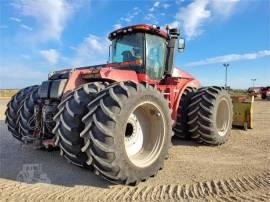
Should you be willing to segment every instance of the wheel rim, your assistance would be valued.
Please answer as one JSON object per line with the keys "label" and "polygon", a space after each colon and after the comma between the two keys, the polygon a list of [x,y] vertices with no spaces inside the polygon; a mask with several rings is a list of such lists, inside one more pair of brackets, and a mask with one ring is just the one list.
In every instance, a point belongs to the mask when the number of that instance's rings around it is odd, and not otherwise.
{"label": "wheel rim", "polygon": [[128,157],[131,162],[138,167],[146,167],[152,164],[159,156],[161,150],[164,143],[165,135],[165,125],[164,116],[159,108],[154,103],[148,102],[144,102],[136,107],[130,115],[127,121],[125,133],[125,149]]}
{"label": "wheel rim", "polygon": [[220,102],[217,109],[216,120],[216,124],[218,132],[219,135],[222,136],[226,135],[227,132],[229,128],[230,116],[229,104],[227,100],[224,97]]}

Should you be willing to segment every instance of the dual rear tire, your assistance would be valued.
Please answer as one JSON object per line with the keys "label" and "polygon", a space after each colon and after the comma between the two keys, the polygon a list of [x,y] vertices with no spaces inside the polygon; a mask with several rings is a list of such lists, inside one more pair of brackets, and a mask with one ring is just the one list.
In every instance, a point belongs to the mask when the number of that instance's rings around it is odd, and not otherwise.
{"label": "dual rear tire", "polygon": [[197,142],[206,144],[211,145],[220,145],[225,143],[228,139],[231,133],[231,130],[233,114],[232,102],[229,94],[224,88],[215,86],[200,88],[197,92],[192,95],[188,108],[188,121],[189,131],[192,139],[196,140]]}
{"label": "dual rear tire", "polygon": [[186,88],[181,98],[179,105],[176,122],[174,129],[176,137],[183,139],[187,139],[190,138],[200,143],[211,145],[221,145],[227,141],[231,132],[232,118],[233,115],[231,98],[227,91],[223,87],[212,86],[208,87],[201,88],[197,90],[195,88],[189,87]]}
{"label": "dual rear tire", "polygon": [[191,97],[195,94],[196,90],[194,87],[187,87],[184,91],[181,97],[179,105],[177,112],[177,115],[175,125],[173,129],[176,137],[182,139],[189,139],[190,137],[190,135],[188,123],[188,107],[190,103]]}
{"label": "dual rear tire", "polygon": [[34,109],[35,111],[35,105],[37,105],[39,101],[38,88],[36,88],[32,90],[30,94],[24,101],[20,109],[19,110],[18,124],[19,126],[19,132],[22,137],[22,141],[25,142],[32,142],[33,134],[35,130],[36,119]]}
{"label": "dual rear tire", "polygon": [[11,133],[13,137],[20,141],[22,141],[23,135],[25,135],[24,129],[27,129],[27,122],[22,122],[26,115],[28,116],[32,114],[31,106],[29,106],[33,100],[33,94],[38,90],[38,86],[36,85],[34,86],[30,86],[23,89],[22,89],[12,97],[10,101],[7,105],[7,108],[5,113],[6,117],[5,121],[7,125],[8,129]]}

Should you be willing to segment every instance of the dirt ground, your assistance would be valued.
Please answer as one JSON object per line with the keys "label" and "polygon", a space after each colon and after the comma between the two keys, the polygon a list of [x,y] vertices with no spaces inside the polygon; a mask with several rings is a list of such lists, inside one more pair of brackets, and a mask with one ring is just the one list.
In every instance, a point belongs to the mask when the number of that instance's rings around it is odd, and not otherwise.
{"label": "dirt ground", "polygon": [[[132,200],[137,201],[270,201],[270,101],[265,101],[257,100],[255,103],[255,125],[253,130],[245,131],[241,129],[233,129],[230,139],[226,144],[216,147],[212,147],[199,145],[191,141],[186,141],[174,139],[169,158],[166,162],[164,168],[153,178],[151,178],[135,187],[115,185],[109,183],[95,175],[88,170],[80,168],[68,163],[59,155],[59,151],[48,152],[48,151],[35,150],[29,146],[22,145],[10,135],[3,120],[0,125],[0,201],[21,201],[25,200],[29,201],[46,201],[50,200],[57,201],[87,201],[128,201]],[[0,119],[4,119],[4,112],[7,101],[3,99],[0,103]]]}

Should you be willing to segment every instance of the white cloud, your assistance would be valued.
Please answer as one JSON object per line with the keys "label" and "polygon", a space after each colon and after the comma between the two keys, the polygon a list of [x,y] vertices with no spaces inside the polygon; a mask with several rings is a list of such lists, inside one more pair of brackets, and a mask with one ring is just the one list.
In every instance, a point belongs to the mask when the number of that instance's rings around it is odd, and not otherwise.
{"label": "white cloud", "polygon": [[124,17],[121,17],[119,21],[113,26],[116,28],[120,27],[119,28],[121,27],[117,25],[121,25],[122,28],[124,24],[124,26],[127,24],[132,24],[132,22],[136,16],[140,13],[141,13],[141,11],[139,7],[134,7],[132,11],[127,13]]}
{"label": "white cloud", "polygon": [[212,11],[208,10],[207,6],[209,2],[208,0],[195,0],[195,1],[191,3],[186,7],[181,8],[179,12],[176,16],[175,18],[176,20],[172,23],[173,25],[178,27],[182,22],[183,24],[183,28],[186,35],[188,39],[195,37],[201,34],[202,32],[201,25],[211,16],[211,12]]}
{"label": "white cloud", "polygon": [[45,41],[50,40],[59,40],[66,24],[68,19],[70,18],[74,10],[74,6],[71,1],[63,0],[45,0],[47,1],[41,0],[22,0],[12,4],[19,11],[21,15],[25,16],[29,16],[34,18],[39,29],[35,36],[39,40]]}
{"label": "white cloud", "polygon": [[209,20],[217,19],[221,16],[229,17],[233,12],[236,5],[239,1],[240,0],[194,0],[193,2],[189,4],[185,7],[181,7],[175,17],[175,20],[171,23],[170,24],[175,27],[177,27],[181,26],[182,27],[187,38],[188,39],[192,39],[202,34],[204,30],[203,27],[205,23],[211,21]]}
{"label": "white cloud", "polygon": [[155,11],[154,10],[154,7],[152,7],[148,10],[151,12]]}
{"label": "white cloud", "polygon": [[75,52],[75,56],[72,58],[71,63],[75,66],[93,65],[95,64],[106,63],[106,61],[108,57],[108,53],[109,41],[105,38],[100,37],[90,34],[89,35],[89,36],[85,38],[81,44],[74,48]]}
{"label": "white cloud", "polygon": [[139,8],[140,7],[135,7],[134,6],[133,11],[131,15],[135,16],[134,17],[138,15],[141,11]]}
{"label": "white cloud", "polygon": [[155,19],[155,15],[151,13],[147,14],[144,18],[146,20],[148,20]]}
{"label": "white cloud", "polygon": [[197,61],[188,63],[183,66],[187,67],[192,67],[204,65],[220,63],[225,63],[238,61],[243,60],[253,60],[265,57],[270,57],[270,50],[263,50],[255,52],[242,54],[231,54],[220,56],[209,58],[202,60]]}
{"label": "white cloud", "polygon": [[49,49],[47,50],[41,50],[40,52],[41,56],[51,64],[53,65],[57,63],[59,58],[59,54],[57,50],[53,49]]}
{"label": "white cloud", "polygon": [[132,15],[135,17],[136,16],[140,13],[140,10],[136,10],[138,11],[134,11]]}
{"label": "white cloud", "polygon": [[28,31],[32,31],[33,29],[30,27],[24,24],[20,24],[20,27]]}
{"label": "white cloud", "polygon": [[151,12],[152,12],[156,9],[155,8],[159,7],[160,3],[161,2],[156,1],[153,5],[149,10]]}
{"label": "white cloud", "polygon": [[164,6],[162,7],[166,9],[169,8],[171,5],[167,3],[165,3],[161,6]]}
{"label": "white cloud", "polygon": [[219,14],[223,14],[221,15],[227,16],[231,15],[234,10],[235,6],[235,4],[239,2],[241,0],[212,0],[212,4],[211,5],[213,9],[213,11],[218,13]]}
{"label": "white cloud", "polygon": [[158,1],[154,3],[153,7],[159,7],[160,3],[160,1],[159,3]]}
{"label": "white cloud", "polygon": [[128,23],[130,23],[134,17],[135,16],[131,15],[126,17],[123,19],[123,20]]}
{"label": "white cloud", "polygon": [[10,17],[10,20],[20,23],[18,22],[21,22],[21,19],[19,18],[14,17]]}
{"label": "white cloud", "polygon": [[133,15],[128,15],[125,17],[121,17],[120,20],[121,22],[126,23],[130,23],[135,16]]}
{"label": "white cloud", "polygon": [[158,20],[156,16],[152,13],[148,13],[144,18],[144,20],[145,20],[152,24],[158,24]]}
{"label": "white cloud", "polygon": [[120,24],[116,24],[112,27],[114,27],[114,29],[119,29],[123,26]]}

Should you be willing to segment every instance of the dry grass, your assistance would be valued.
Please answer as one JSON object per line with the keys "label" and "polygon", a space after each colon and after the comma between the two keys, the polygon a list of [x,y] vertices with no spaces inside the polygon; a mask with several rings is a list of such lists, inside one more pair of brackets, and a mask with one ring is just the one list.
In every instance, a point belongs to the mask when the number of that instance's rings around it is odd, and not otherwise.
{"label": "dry grass", "polygon": [[10,98],[11,97],[18,92],[18,89],[0,89],[0,98]]}
{"label": "dry grass", "polygon": [[236,89],[232,89],[230,90],[229,91],[230,95],[233,96],[243,96],[246,95],[244,96],[248,95],[248,94],[246,90]]}

